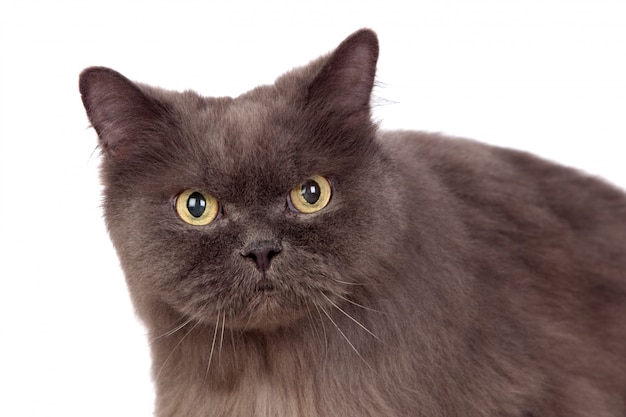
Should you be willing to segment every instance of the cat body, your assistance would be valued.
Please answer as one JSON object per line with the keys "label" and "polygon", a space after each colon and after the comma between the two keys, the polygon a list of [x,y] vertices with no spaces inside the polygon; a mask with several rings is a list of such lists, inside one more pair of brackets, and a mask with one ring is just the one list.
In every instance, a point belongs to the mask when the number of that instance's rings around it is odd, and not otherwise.
{"label": "cat body", "polygon": [[[105,219],[122,264],[136,310],[150,332],[158,417],[191,416],[624,416],[626,411],[626,199],[623,192],[595,178],[518,151],[494,147],[467,140],[425,133],[379,131],[371,119],[369,104],[379,49],[375,33],[364,29],[350,36],[331,54],[281,76],[273,86],[261,86],[237,98],[205,98],[193,92],[172,92],[134,83],[108,68],[89,68],[81,74],[80,89],[87,113],[101,140]],[[193,205],[203,195],[206,206]]]}

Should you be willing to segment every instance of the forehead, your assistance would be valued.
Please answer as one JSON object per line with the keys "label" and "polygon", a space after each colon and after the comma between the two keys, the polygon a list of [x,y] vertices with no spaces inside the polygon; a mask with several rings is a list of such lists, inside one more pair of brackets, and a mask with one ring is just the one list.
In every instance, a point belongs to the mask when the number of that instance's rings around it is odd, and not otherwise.
{"label": "forehead", "polygon": [[302,180],[298,167],[297,154],[301,152],[296,136],[301,135],[294,124],[286,122],[285,110],[278,102],[242,99],[215,99],[208,102],[206,107],[197,112],[195,117],[188,117],[184,124],[186,153],[189,173],[210,187],[213,192],[221,194],[231,194],[233,190],[249,193],[262,189],[264,193],[282,193]]}

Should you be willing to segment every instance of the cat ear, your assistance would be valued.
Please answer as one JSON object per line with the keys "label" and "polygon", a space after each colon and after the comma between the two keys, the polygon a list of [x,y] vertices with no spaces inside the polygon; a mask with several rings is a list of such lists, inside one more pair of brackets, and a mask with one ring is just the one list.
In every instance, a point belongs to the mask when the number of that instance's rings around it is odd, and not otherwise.
{"label": "cat ear", "polygon": [[318,108],[325,108],[342,112],[369,111],[371,93],[373,88],[379,51],[378,40],[374,32],[368,29],[363,29],[356,32],[343,41],[332,54],[309,86],[307,104],[313,104]]}
{"label": "cat ear", "polygon": [[106,156],[126,156],[137,146],[135,142],[139,136],[148,136],[159,131],[165,110],[162,104],[147,95],[134,83],[119,73],[111,69],[103,67],[91,67],[86,69],[80,74],[79,87],[83,104],[92,125],[100,137],[100,144]]}

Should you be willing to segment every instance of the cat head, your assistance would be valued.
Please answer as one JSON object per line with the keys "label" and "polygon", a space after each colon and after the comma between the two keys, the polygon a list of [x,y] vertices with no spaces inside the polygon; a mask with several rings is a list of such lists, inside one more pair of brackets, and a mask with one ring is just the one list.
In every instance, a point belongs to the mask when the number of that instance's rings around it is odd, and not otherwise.
{"label": "cat head", "polygon": [[162,306],[195,320],[212,323],[222,316],[229,327],[263,328],[289,325],[314,309],[365,297],[380,284],[377,273],[393,249],[393,230],[388,230],[388,217],[393,217],[396,195],[385,159],[376,141],[376,126],[371,119],[370,102],[378,54],[378,41],[373,31],[361,30],[348,37],[334,52],[280,77],[274,85],[259,87],[236,98],[207,98],[190,91],[173,92],[134,83],[111,69],[99,67],[88,68],[80,75],[80,91],[87,114],[100,139],[105,219],[126,276],[133,298],[140,312]]}

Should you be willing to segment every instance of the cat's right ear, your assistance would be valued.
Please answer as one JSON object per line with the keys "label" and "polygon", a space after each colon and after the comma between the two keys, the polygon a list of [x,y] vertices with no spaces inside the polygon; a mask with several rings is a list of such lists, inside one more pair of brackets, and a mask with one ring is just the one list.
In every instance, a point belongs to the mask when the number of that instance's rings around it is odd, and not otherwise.
{"label": "cat's right ear", "polygon": [[89,120],[99,136],[101,149],[106,156],[123,157],[129,155],[136,146],[134,139],[156,130],[165,110],[162,104],[147,95],[134,83],[116,71],[105,67],[90,67],[81,72],[79,80],[79,88],[83,104],[87,113]]}

